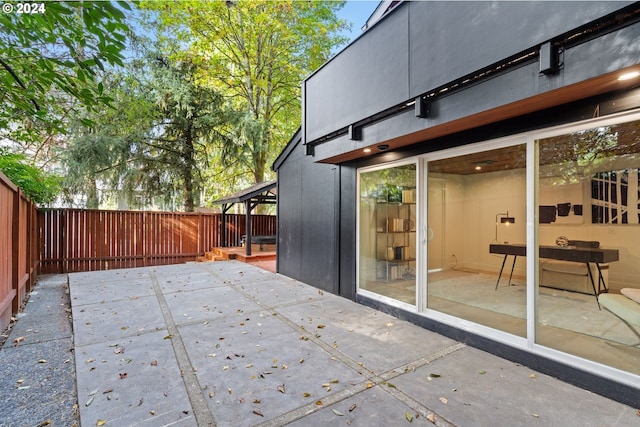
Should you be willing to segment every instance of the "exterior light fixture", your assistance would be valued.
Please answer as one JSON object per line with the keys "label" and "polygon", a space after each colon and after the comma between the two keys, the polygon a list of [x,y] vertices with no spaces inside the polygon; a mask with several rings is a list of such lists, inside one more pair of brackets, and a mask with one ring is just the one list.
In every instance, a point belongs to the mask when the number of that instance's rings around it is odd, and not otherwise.
{"label": "exterior light fixture", "polygon": [[369,148],[364,148],[363,152],[366,153],[370,153],[371,151],[371,149]]}
{"label": "exterior light fixture", "polygon": [[618,78],[619,81],[623,81],[630,80],[636,78],[640,76],[640,71],[633,71],[620,75]]}

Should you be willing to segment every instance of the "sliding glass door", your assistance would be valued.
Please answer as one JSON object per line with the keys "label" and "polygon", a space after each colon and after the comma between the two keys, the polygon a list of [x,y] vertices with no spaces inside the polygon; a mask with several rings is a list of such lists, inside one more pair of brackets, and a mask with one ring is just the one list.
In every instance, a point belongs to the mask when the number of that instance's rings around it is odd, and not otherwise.
{"label": "sliding glass door", "polygon": [[415,305],[416,301],[417,223],[417,202],[418,198],[416,172],[418,167],[413,163],[360,172],[359,183],[359,211],[358,280],[359,290],[372,293],[398,302]]}
{"label": "sliding glass door", "polygon": [[[526,337],[526,297],[527,275],[525,261],[520,252],[526,241],[526,208],[525,204],[526,184],[526,144],[517,144],[498,149],[468,151],[463,154],[431,160],[427,159],[427,181],[429,197],[425,211],[429,228],[428,258],[431,265],[432,251],[436,251],[434,258],[441,260],[438,268],[429,268],[427,276],[427,308],[522,337]],[[431,228],[432,223],[439,224],[439,229]],[[437,238],[441,243],[432,247]]]}

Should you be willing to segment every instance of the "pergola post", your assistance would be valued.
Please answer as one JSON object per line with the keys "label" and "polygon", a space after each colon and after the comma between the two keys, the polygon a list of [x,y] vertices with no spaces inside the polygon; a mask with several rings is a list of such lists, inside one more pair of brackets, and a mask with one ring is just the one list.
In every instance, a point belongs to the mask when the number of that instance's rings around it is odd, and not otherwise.
{"label": "pergola post", "polygon": [[250,199],[245,201],[246,213],[246,233],[245,248],[246,256],[251,256],[251,243],[252,231],[251,214],[252,208],[251,201]]}
{"label": "pergola post", "polygon": [[223,204],[222,206],[221,223],[220,227],[221,237],[221,247],[225,247],[227,246],[226,237],[226,220],[227,204]]}

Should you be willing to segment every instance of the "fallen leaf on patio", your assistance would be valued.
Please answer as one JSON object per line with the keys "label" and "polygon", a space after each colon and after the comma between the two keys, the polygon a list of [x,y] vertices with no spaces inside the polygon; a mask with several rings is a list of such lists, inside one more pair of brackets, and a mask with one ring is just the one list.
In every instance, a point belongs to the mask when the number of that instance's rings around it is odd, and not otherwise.
{"label": "fallen leaf on patio", "polygon": [[37,361],[39,362],[37,363],[43,364],[47,363],[47,360],[45,359],[41,359]]}
{"label": "fallen leaf on patio", "polygon": [[539,415],[534,413],[530,414],[534,417],[539,418]]}
{"label": "fallen leaf on patio", "polygon": [[36,425],[36,427],[43,427],[47,426],[51,424],[51,420],[46,420]]}
{"label": "fallen leaf on patio", "polygon": [[396,388],[396,386],[394,384],[387,382],[386,385],[391,388]]}
{"label": "fallen leaf on patio", "polygon": [[408,412],[406,412],[405,415],[405,419],[409,422],[411,423],[413,420],[413,416]]}
{"label": "fallen leaf on patio", "polygon": [[95,396],[91,396],[87,401],[85,404],[86,407],[90,406],[93,401],[94,397]]}
{"label": "fallen leaf on patio", "polygon": [[334,348],[338,348],[338,345],[336,341],[334,341],[333,346]]}
{"label": "fallen leaf on patio", "polygon": [[323,295],[323,291],[319,290],[318,289],[318,294],[321,295]]}
{"label": "fallen leaf on patio", "polygon": [[245,402],[245,398],[243,397],[242,396],[239,400],[240,403],[244,403]]}
{"label": "fallen leaf on patio", "polygon": [[324,324],[321,324],[317,325],[317,328],[320,329],[324,329],[325,327],[325,325]]}
{"label": "fallen leaf on patio", "polygon": [[174,337],[172,336],[174,335],[170,334],[166,336],[162,339],[170,339]]}
{"label": "fallen leaf on patio", "polygon": [[215,391],[210,391],[209,394],[209,398],[213,398],[215,395]]}
{"label": "fallen leaf on patio", "polygon": [[153,366],[157,366],[158,364],[157,360],[154,360],[150,362],[150,365]]}
{"label": "fallen leaf on patio", "polygon": [[94,390],[89,393],[88,392],[88,396],[92,396],[98,393],[98,391],[100,390],[96,389]]}
{"label": "fallen leaf on patio", "polygon": [[369,382],[368,382],[366,386],[367,389],[369,389],[373,387],[374,385],[373,383]]}
{"label": "fallen leaf on patio", "polygon": [[430,373],[429,376],[431,378],[439,378],[442,376],[439,374]]}
{"label": "fallen leaf on patio", "polygon": [[143,402],[143,398],[142,397],[139,401],[138,406],[142,406]]}
{"label": "fallen leaf on patio", "polygon": [[150,410],[152,411],[149,411],[150,415],[154,416],[155,415],[155,411],[154,410]]}
{"label": "fallen leaf on patio", "polygon": [[113,392],[113,389],[112,388],[108,388],[110,389],[105,389],[107,390],[103,391],[103,394],[107,394]]}
{"label": "fallen leaf on patio", "polygon": [[253,367],[253,364],[248,364],[244,367],[246,368],[250,368]]}
{"label": "fallen leaf on patio", "polygon": [[125,330],[129,328],[127,326],[123,326],[122,325],[121,330]]}
{"label": "fallen leaf on patio", "polygon": [[260,399],[256,399],[252,402],[255,404],[260,404],[261,402],[261,400]]}
{"label": "fallen leaf on patio", "polygon": [[99,419],[96,424],[96,426],[104,426],[106,423],[106,421],[101,419]]}
{"label": "fallen leaf on patio", "polygon": [[310,393],[306,392],[304,394],[303,392],[303,397],[307,398],[311,396]]}
{"label": "fallen leaf on patio", "polygon": [[283,385],[279,385],[277,388],[278,391],[284,394],[285,394],[285,390],[284,383]]}
{"label": "fallen leaf on patio", "polygon": [[357,405],[355,403],[351,405],[349,409],[349,412],[351,412],[356,409]]}
{"label": "fallen leaf on patio", "polygon": [[339,411],[335,409],[332,409],[332,411],[335,415],[340,416],[344,416],[344,414],[343,414]]}
{"label": "fallen leaf on patio", "polygon": [[86,363],[91,363],[95,361],[95,359],[91,358],[90,358],[86,360]]}
{"label": "fallen leaf on patio", "polygon": [[426,418],[427,418],[427,420],[434,424],[435,424],[436,420],[435,419],[435,415],[433,413],[429,413]]}
{"label": "fallen leaf on patio", "polygon": [[124,347],[120,347],[113,351],[115,352],[112,353],[117,354],[121,354],[125,352],[125,348]]}
{"label": "fallen leaf on patio", "polygon": [[23,336],[19,337],[14,339],[14,346],[18,347],[21,341],[22,343],[25,339],[25,337]]}
{"label": "fallen leaf on patio", "polygon": [[303,358],[299,360],[300,365],[301,364],[304,363],[305,359]]}
{"label": "fallen leaf on patio", "polygon": [[482,370],[478,372],[480,373],[478,374],[482,375],[486,374],[486,371]]}
{"label": "fallen leaf on patio", "polygon": [[123,358],[125,359],[120,359],[123,361],[128,364],[133,360],[130,358]]}
{"label": "fallen leaf on patio", "polygon": [[532,378],[536,378],[536,374],[532,374],[528,377]]}
{"label": "fallen leaf on patio", "polygon": [[120,379],[126,379],[127,375],[127,374],[125,371],[124,373],[120,373],[119,375]]}
{"label": "fallen leaf on patio", "polygon": [[232,389],[230,388],[228,388],[228,394],[232,395],[230,394],[232,394]]}
{"label": "fallen leaf on patio", "polygon": [[315,404],[319,406],[323,405],[323,402],[320,400],[316,401]]}
{"label": "fallen leaf on patio", "polygon": [[444,404],[448,404],[448,400],[446,398],[442,397],[440,397],[439,400]]}
{"label": "fallen leaf on patio", "polygon": [[253,414],[263,417],[264,417],[263,413],[260,411],[256,409],[254,409],[253,412]]}

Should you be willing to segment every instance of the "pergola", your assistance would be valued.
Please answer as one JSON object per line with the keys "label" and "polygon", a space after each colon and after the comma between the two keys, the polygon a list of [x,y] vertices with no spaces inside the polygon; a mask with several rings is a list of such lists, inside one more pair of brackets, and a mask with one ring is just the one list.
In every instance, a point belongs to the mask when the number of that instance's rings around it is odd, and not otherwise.
{"label": "pergola", "polygon": [[251,217],[253,209],[260,204],[275,204],[277,200],[276,193],[277,180],[272,180],[256,184],[250,187],[217,200],[213,204],[222,204],[221,233],[221,243],[222,247],[227,247],[226,236],[226,215],[229,209],[236,203],[244,203],[246,215],[246,233],[245,248],[247,257],[251,255],[252,227]]}

